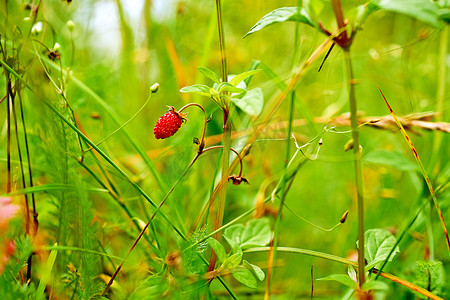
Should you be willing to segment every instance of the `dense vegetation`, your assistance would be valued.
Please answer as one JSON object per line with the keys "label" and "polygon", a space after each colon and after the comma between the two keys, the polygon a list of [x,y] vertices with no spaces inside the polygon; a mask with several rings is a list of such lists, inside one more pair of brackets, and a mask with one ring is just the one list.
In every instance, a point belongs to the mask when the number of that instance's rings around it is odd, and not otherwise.
{"label": "dense vegetation", "polygon": [[1,122],[0,175],[0,294],[5,299],[214,299],[218,298],[289,299],[297,298],[352,299],[445,299],[449,294],[446,277],[450,276],[450,246],[447,231],[450,216],[449,87],[448,83],[450,1],[410,0],[210,1],[4,0],[0,5]]}

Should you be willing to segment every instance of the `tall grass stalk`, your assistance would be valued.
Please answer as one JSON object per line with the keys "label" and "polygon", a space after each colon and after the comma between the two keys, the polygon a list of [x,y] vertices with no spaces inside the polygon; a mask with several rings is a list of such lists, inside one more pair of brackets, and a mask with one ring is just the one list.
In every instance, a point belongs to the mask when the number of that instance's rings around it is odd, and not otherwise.
{"label": "tall grass stalk", "polygon": [[[222,162],[220,188],[218,203],[218,207],[214,224],[214,230],[216,230],[222,226],[226,200],[228,179],[229,166],[229,162],[231,143],[231,124],[229,120],[230,105],[225,93],[223,100],[223,141]],[[227,68],[227,60],[225,44],[225,39],[222,16],[221,0],[216,0],[216,9],[218,24],[219,43],[221,59],[221,67],[222,81],[227,82],[228,73]],[[214,250],[211,255],[208,271],[214,270],[217,257]],[[218,232],[215,236],[216,240],[220,241],[222,232]]]}
{"label": "tall grass stalk", "polygon": [[362,153],[360,145],[360,138],[357,114],[357,103],[355,93],[355,82],[353,74],[352,62],[350,50],[354,33],[353,29],[349,36],[347,29],[347,21],[345,20],[340,0],[332,0],[332,4],[339,32],[339,35],[335,38],[335,42],[342,48],[344,55],[348,88],[348,93],[350,109],[350,116],[353,144],[353,151],[356,189],[357,196],[358,218],[358,285],[360,289],[365,281],[365,272],[364,268],[365,264],[364,249],[364,208],[363,185],[363,174],[361,156],[362,158]]}
{"label": "tall grass stalk", "polygon": [[363,185],[363,176],[361,156],[362,152],[360,146],[360,137],[357,116],[357,105],[355,93],[353,71],[350,50],[349,48],[343,48],[344,52],[347,75],[349,97],[351,126],[352,130],[354,163],[355,173],[355,180],[357,196],[358,216],[358,269],[359,287],[362,287],[365,281],[365,273],[364,268],[365,264],[364,249],[364,208]]}

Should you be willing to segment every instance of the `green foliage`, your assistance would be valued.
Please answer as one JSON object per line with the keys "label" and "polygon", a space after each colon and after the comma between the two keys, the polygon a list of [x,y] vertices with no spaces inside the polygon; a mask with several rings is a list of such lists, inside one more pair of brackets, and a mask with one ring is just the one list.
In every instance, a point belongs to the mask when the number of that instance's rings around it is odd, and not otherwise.
{"label": "green foliage", "polygon": [[289,21],[295,21],[304,23],[313,26],[313,23],[310,17],[304,8],[294,7],[282,7],[284,8],[279,8],[267,14],[258,21],[251,29],[251,30],[244,35],[244,38],[251,34],[261,30],[266,27],[274,24]]}
{"label": "green foliage", "polygon": [[396,238],[392,234],[385,230],[381,229],[372,229],[366,231],[364,236],[365,242],[365,257],[367,261],[366,269],[379,268],[382,264],[384,260],[392,261],[400,252],[399,246],[396,246],[392,254],[388,257],[389,254],[396,243]]}
{"label": "green foliage", "polygon": [[159,276],[149,276],[148,278],[141,282],[129,297],[128,299],[132,300],[149,299],[160,299],[161,295],[169,288],[169,283],[163,278]]}
{"label": "green foliage", "polygon": [[208,243],[216,254],[218,258],[218,262],[220,263],[224,262],[226,258],[226,254],[225,249],[220,242],[219,242],[213,238],[209,238],[207,241]]}
{"label": "green foliage", "polygon": [[199,243],[194,247],[189,247],[195,244],[204,238],[206,234],[207,229],[205,228],[203,229],[198,229],[188,240],[181,243],[181,247],[183,256],[183,260],[184,266],[189,273],[198,274],[203,274],[207,268],[203,262],[198,255],[205,252],[207,248],[208,242],[203,242]]}
{"label": "green foliage", "polygon": [[262,111],[264,103],[262,90],[260,88],[256,88],[248,91],[244,91],[244,93],[231,98],[232,102],[243,111],[252,116],[258,116]]}
{"label": "green foliage", "polygon": [[195,93],[204,96],[209,97],[210,95],[210,89],[208,86],[200,84],[195,84],[195,85],[183,87],[184,88],[180,89],[180,92],[185,93]]}
{"label": "green foliage", "polygon": [[[430,1],[426,0],[377,0],[370,3],[375,5],[377,9],[393,12],[410,16],[435,27],[441,27],[442,25],[439,19],[438,9],[435,4]],[[372,8],[372,11],[376,10]]]}
{"label": "green foliage", "polygon": [[[228,76],[231,78],[229,82],[221,82],[217,74],[207,68],[199,67],[199,71],[214,82],[214,86],[210,87],[201,84],[197,84],[190,86],[184,87],[179,91],[185,93],[192,93],[208,97],[216,103],[219,107],[223,107],[224,103],[223,98],[229,99],[244,112],[252,116],[258,116],[262,111],[264,104],[264,96],[260,88],[256,88],[251,90],[247,90],[247,84],[252,76],[259,72],[261,70],[250,70],[234,76]],[[233,94],[230,98],[227,94]]]}
{"label": "green foliage", "polygon": [[222,270],[229,270],[234,278],[246,286],[254,289],[257,288],[257,279],[261,281],[264,280],[265,276],[264,272],[258,266],[254,265],[243,259],[243,254],[242,249],[254,246],[265,246],[270,240],[270,227],[267,219],[253,219],[246,224],[246,226],[239,224],[231,226],[226,230],[224,235],[228,242],[232,246],[232,250],[227,256],[224,246],[219,242],[212,238],[208,238],[208,243],[215,252],[217,256],[220,267],[216,270],[219,272]]}
{"label": "green foliage", "polygon": [[257,281],[251,271],[246,268],[241,266],[238,266],[234,268],[232,275],[234,278],[246,286],[255,289],[257,288]]}
{"label": "green foliage", "polygon": [[251,71],[244,72],[240,74],[233,76],[234,77],[230,80],[230,84],[234,86],[236,86],[241,82],[252,76],[257,73],[261,71],[259,70],[249,70]]}
{"label": "green foliage", "polygon": [[[208,69],[204,67],[198,67],[199,72],[203,74],[206,77],[212,80],[214,83],[219,84],[221,83],[220,78],[216,73],[211,70]],[[184,89],[185,89],[184,87],[181,91]]]}
{"label": "green foliage", "polygon": [[246,225],[240,224],[233,225],[227,228],[224,233],[224,236],[227,241],[234,250],[241,249],[246,249],[252,247],[259,246],[263,246],[267,245],[270,241],[271,236],[271,232],[269,223],[269,219],[265,218],[260,219],[254,219],[249,221]]}
{"label": "green foliage", "polygon": [[56,258],[58,251],[56,250],[52,250],[42,271],[41,275],[41,279],[39,283],[38,288],[36,293],[36,297],[39,299],[43,299],[45,298],[44,293],[45,288],[48,283],[50,279],[51,274]]}
{"label": "green foliage", "polygon": [[[446,296],[443,292],[446,285],[446,278],[444,266],[442,262],[438,261],[425,261],[421,260],[416,262],[414,273],[414,283],[421,287],[430,291],[434,294],[444,297]],[[424,300],[427,297],[425,297],[416,293],[416,296]]]}
{"label": "green foliage", "polygon": [[349,277],[349,276],[342,274],[335,274],[322,278],[316,279],[319,280],[327,280],[336,281],[349,287],[354,289],[357,285],[358,284]]}
{"label": "green foliage", "polygon": [[40,299],[36,297],[36,288],[34,282],[29,285],[25,284],[22,285],[16,282],[9,280],[4,276],[0,276],[0,296],[4,299],[27,299],[31,300]]}
{"label": "green foliage", "polygon": [[[358,284],[353,258],[339,257],[353,254],[357,231],[357,216],[354,205],[353,158],[342,150],[349,139],[346,79],[343,70],[344,57],[336,45],[325,59],[328,48],[319,46],[327,39],[323,29],[337,33],[332,0],[305,0],[302,7],[284,7],[284,1],[222,1],[227,66],[229,74],[225,83],[217,36],[217,17],[213,1],[178,1],[176,8],[170,2],[160,6],[154,1],[143,1],[143,7],[131,7],[128,1],[34,1],[30,4],[10,0],[0,4],[0,68],[0,120],[3,124],[0,136],[0,195],[5,197],[11,180],[13,204],[23,207],[14,220],[2,224],[0,208],[0,296],[6,299],[42,299],[46,298],[83,299],[196,299],[261,298],[268,280],[273,296],[289,299],[310,293],[310,265],[314,265],[314,273],[325,277],[315,283],[315,291],[335,297]],[[407,128],[431,180],[446,220],[449,206],[449,134],[443,131],[449,123],[445,102],[448,92],[448,46],[449,0],[412,0],[342,1],[346,32],[358,35],[352,42],[351,50],[358,115],[381,116],[389,114],[375,86],[380,86],[399,115],[413,118],[425,111],[436,113],[433,119],[419,119]],[[445,298],[448,294],[448,253],[435,211],[430,210],[414,163],[400,135],[382,127],[373,130],[377,120],[359,125],[364,164],[365,227],[388,228],[393,232],[407,223],[407,228],[395,237],[383,229],[365,232],[366,278],[363,290],[376,290],[375,298],[409,298],[413,291],[375,275],[374,269],[390,261],[384,270]],[[153,126],[168,104],[177,108],[193,102],[203,105],[208,121],[204,148],[224,145],[222,108],[232,107],[229,116],[231,136],[229,145],[242,154],[243,173],[251,185],[228,185],[223,213],[223,240],[214,240],[221,174],[220,151],[206,151],[183,173],[200,148],[191,141],[202,132],[204,116],[199,110],[187,110],[186,123],[173,139],[154,140]],[[317,232],[295,218],[287,208],[321,224],[336,224],[344,211],[350,210],[349,219],[331,232]],[[38,232],[25,231],[25,192],[31,212],[36,205]],[[272,237],[276,246],[271,277],[266,279],[267,254]],[[100,296],[112,274],[127,255],[126,261],[104,297]],[[150,226],[128,256],[129,249],[154,213]],[[231,174],[239,174],[239,165],[235,154],[230,155]],[[212,272],[207,270],[211,250],[219,256]],[[144,105],[153,82],[161,84],[157,93]],[[272,232],[270,216],[279,216],[278,231]],[[16,249],[11,254],[2,241],[15,241]],[[264,28],[287,21],[296,23],[270,30]],[[31,279],[27,284],[27,265],[31,255]],[[343,264],[351,265],[346,276],[341,274]],[[254,214],[266,218],[242,221]],[[261,35],[243,39],[258,31]],[[166,200],[156,213],[156,206]]]}

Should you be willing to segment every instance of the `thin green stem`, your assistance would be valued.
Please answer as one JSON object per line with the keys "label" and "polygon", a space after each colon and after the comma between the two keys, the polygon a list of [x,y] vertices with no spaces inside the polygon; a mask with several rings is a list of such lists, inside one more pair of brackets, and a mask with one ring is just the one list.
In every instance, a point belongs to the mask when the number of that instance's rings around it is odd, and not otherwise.
{"label": "thin green stem", "polygon": [[295,216],[308,224],[322,231],[329,232],[333,231],[336,228],[342,224],[342,222],[340,222],[336,224],[330,228],[327,229],[317,225],[311,222],[306,219],[289,207],[288,207],[286,203],[283,203],[283,206],[288,210]]}
{"label": "thin green stem", "polygon": [[[19,101],[21,118],[22,124],[22,128],[24,132],[25,148],[27,157],[28,167],[28,172],[30,187],[34,187],[33,181],[31,161],[28,140],[26,125],[24,115],[23,104],[22,100],[21,93],[18,94]],[[34,230],[34,234],[36,234],[38,230],[38,218],[37,220],[38,215],[36,207],[35,197],[34,193],[31,193],[33,212]]]}
{"label": "thin green stem", "polygon": [[[307,249],[294,248],[290,247],[278,247],[278,251],[282,252],[295,253],[326,259],[332,261],[338,262],[344,264],[355,266],[357,265],[357,262],[344,258],[330,254],[316,251]],[[263,252],[270,251],[270,247],[254,247],[256,248],[251,248],[244,251],[244,253]]]}
{"label": "thin green stem", "polygon": [[216,11],[218,22],[219,45],[220,48],[221,60],[222,81],[227,82],[228,73],[227,68],[227,59],[225,45],[225,38],[223,24],[222,15],[221,0],[216,0]]}
{"label": "thin green stem", "polygon": [[[229,166],[229,160],[231,144],[231,125],[229,120],[230,106],[225,93],[223,100],[223,121],[224,119],[223,128],[223,139],[222,166],[221,179],[220,183],[221,187],[219,194],[218,207],[214,224],[214,230],[216,230],[222,226],[223,218],[225,207],[227,191]],[[222,81],[227,82],[228,75],[227,68],[227,64],[225,44],[225,39],[222,16],[221,0],[216,0],[216,10],[218,22],[219,46],[220,48],[222,72]],[[214,250],[211,255],[208,271],[212,271],[214,270],[217,257]],[[218,232],[215,236],[216,240],[220,241],[222,232]]]}
{"label": "thin green stem", "polygon": [[[156,92],[158,88],[159,84],[156,83],[151,87],[149,95],[147,99],[137,112],[128,120],[115,130],[107,136],[97,143],[97,147],[99,145],[108,139],[127,125],[137,117],[147,105],[149,102],[153,93],[157,93]],[[93,148],[86,150],[88,151],[92,149]]]}
{"label": "thin green stem", "polygon": [[358,275],[359,279],[358,284],[361,288],[365,281],[365,275],[364,268],[365,264],[364,251],[364,209],[363,186],[363,175],[361,157],[360,139],[357,115],[357,103],[355,94],[354,81],[350,49],[348,48],[343,48],[346,66],[350,109],[350,114],[353,143],[353,150],[355,173],[355,180],[357,196],[358,218],[358,239],[359,243],[358,252],[358,266],[359,270]]}

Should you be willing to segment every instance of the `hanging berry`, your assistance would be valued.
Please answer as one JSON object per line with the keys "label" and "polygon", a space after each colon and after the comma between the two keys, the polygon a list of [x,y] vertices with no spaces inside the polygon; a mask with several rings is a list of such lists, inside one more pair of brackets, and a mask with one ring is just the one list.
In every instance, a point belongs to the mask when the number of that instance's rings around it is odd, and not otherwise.
{"label": "hanging berry", "polygon": [[175,134],[181,126],[186,119],[184,118],[185,114],[178,113],[173,106],[169,106],[169,111],[159,118],[154,129],[154,134],[156,139],[163,139],[168,138]]}

